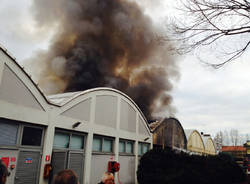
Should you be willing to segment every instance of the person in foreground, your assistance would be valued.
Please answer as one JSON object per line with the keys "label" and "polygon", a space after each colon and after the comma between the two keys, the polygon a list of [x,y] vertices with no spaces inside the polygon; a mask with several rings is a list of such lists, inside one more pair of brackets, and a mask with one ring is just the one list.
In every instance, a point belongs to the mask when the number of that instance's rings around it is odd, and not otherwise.
{"label": "person in foreground", "polygon": [[102,177],[102,179],[100,183],[97,184],[115,184],[114,179],[114,175],[112,173],[106,172],[105,172]]}
{"label": "person in foreground", "polygon": [[9,176],[9,173],[7,168],[5,164],[3,163],[1,159],[0,160],[0,184],[5,184],[7,180],[7,176]]}
{"label": "person in foreground", "polygon": [[67,170],[63,170],[58,173],[57,174],[54,179],[53,184],[79,184],[78,178],[74,171],[73,171],[69,169],[65,169]]}

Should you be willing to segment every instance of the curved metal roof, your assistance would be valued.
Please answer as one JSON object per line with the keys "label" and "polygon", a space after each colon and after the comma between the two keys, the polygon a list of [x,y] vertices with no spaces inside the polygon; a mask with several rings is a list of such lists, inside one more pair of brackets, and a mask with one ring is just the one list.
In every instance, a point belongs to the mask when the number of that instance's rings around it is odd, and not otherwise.
{"label": "curved metal roof", "polygon": [[211,140],[212,143],[215,151],[216,151],[216,148],[213,140],[209,134],[209,136],[207,135],[208,136],[204,135],[206,136],[203,135],[201,136],[205,146],[205,151],[207,149],[207,145],[206,147],[208,141]]}
{"label": "curved metal roof", "polygon": [[155,127],[153,131],[155,131],[164,123],[169,123],[168,119],[169,120],[174,120],[176,123],[177,121],[177,123],[181,128],[183,136],[184,134],[185,144],[187,144],[187,138],[183,128],[181,124],[178,119],[171,117],[168,118],[165,118],[160,121],[158,125],[158,126]]}
{"label": "curved metal roof", "polygon": [[47,97],[51,104],[52,103],[58,106],[63,106],[77,98],[79,98],[79,97],[87,94],[92,92],[99,91],[109,91],[117,93],[123,96],[129,100],[129,101],[133,103],[133,104],[140,113],[143,118],[145,121],[150,132],[151,132],[151,130],[147,122],[147,120],[145,116],[138,106],[129,96],[122,92],[118,90],[112,88],[104,87],[97,87],[99,88],[95,88],[83,91],[74,92],[64,93],[47,96]]}
{"label": "curved metal roof", "polygon": [[205,149],[205,144],[201,134],[200,134],[198,130],[194,129],[185,129],[184,131],[188,142],[189,137],[195,132],[197,132],[199,136],[201,139],[204,149]]}

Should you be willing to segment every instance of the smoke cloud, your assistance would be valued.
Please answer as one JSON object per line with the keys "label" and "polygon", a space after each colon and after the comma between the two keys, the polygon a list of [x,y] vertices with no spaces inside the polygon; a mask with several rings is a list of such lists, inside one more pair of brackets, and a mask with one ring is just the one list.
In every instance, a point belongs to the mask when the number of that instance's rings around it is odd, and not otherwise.
{"label": "smoke cloud", "polygon": [[156,114],[163,111],[172,111],[171,103],[172,99],[169,93],[172,89],[172,85],[170,80],[178,76],[175,59],[169,53],[168,48],[173,47],[170,45],[162,45],[157,41],[156,36],[160,33],[160,29],[154,26],[150,18],[144,14],[142,9],[134,2],[126,0],[62,0],[58,1],[42,0],[35,0],[32,7],[37,25],[42,28],[56,27],[56,33],[50,44],[49,50],[38,53],[32,60],[32,64],[27,67],[32,67],[33,75],[38,75],[40,87],[48,94],[66,92],[79,91],[97,87],[111,87],[120,90],[129,96],[136,102],[143,112],[148,120],[154,119]]}

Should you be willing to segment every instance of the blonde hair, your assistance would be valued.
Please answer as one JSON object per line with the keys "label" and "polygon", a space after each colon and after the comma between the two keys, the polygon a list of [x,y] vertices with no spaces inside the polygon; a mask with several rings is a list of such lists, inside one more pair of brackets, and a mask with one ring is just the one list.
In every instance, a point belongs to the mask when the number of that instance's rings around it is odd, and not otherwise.
{"label": "blonde hair", "polygon": [[104,184],[106,180],[111,178],[114,179],[114,178],[113,174],[109,172],[105,172],[102,177],[102,181]]}

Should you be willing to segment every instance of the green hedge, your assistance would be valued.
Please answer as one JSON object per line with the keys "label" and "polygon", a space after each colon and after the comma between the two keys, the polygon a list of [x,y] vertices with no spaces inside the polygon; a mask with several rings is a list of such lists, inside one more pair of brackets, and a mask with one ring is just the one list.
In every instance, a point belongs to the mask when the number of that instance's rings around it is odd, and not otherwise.
{"label": "green hedge", "polygon": [[222,154],[215,156],[206,156],[190,155],[182,152],[180,153],[176,153],[170,149],[155,149],[149,151],[141,157],[137,172],[137,177],[139,184],[192,184],[232,184],[245,182],[246,176],[243,171],[234,161],[229,155]]}

